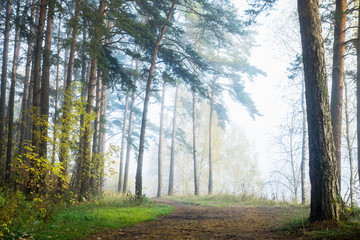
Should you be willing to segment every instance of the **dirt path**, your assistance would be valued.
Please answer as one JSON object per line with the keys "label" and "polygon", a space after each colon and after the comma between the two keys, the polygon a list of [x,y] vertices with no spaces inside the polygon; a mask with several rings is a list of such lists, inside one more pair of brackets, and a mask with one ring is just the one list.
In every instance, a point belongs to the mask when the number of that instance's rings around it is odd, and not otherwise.
{"label": "dirt path", "polygon": [[278,223],[280,216],[286,215],[287,208],[263,207],[246,208],[238,206],[226,207],[212,207],[186,204],[165,199],[162,199],[155,202],[174,206],[175,210],[172,214],[165,216],[153,221],[141,223],[134,226],[115,230],[111,230],[94,235],[89,238],[98,240],[107,239],[166,239],[170,240],[179,239],[267,239],[295,239],[294,236],[286,236],[282,233],[274,230]]}

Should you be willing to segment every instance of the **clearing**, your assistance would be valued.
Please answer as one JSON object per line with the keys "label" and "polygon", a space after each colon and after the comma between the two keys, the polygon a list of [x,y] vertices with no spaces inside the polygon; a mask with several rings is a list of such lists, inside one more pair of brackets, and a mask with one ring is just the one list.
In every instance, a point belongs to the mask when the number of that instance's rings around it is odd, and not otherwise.
{"label": "clearing", "polygon": [[[121,229],[110,230],[96,234],[87,239],[99,240],[104,239],[182,239],[281,239],[304,239],[302,234],[292,234],[288,231],[281,231],[278,229],[290,222],[294,221],[294,215],[302,218],[309,213],[304,208],[272,207],[254,207],[232,206],[219,207],[217,206],[204,206],[191,203],[180,202],[170,199],[156,199],[155,203],[174,206],[175,209],[173,213],[153,221],[145,222],[138,224],[134,226]],[[309,239],[308,235],[305,239]]]}

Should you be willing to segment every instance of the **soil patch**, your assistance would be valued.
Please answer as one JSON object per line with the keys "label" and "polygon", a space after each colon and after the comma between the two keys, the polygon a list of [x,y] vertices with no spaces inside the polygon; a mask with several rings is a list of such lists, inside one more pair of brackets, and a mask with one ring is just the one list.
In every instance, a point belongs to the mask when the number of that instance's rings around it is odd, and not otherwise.
{"label": "soil patch", "polygon": [[167,199],[157,199],[156,203],[164,204],[174,206],[175,210],[172,214],[162,217],[157,220],[141,223],[134,226],[121,229],[110,230],[96,234],[87,239],[95,240],[112,239],[162,239],[166,240],[183,239],[269,239],[267,240],[276,239],[300,239],[302,237],[290,236],[283,232],[276,231],[282,216],[286,215],[290,210],[284,207],[243,207],[239,206],[221,207],[203,206],[178,202]]}

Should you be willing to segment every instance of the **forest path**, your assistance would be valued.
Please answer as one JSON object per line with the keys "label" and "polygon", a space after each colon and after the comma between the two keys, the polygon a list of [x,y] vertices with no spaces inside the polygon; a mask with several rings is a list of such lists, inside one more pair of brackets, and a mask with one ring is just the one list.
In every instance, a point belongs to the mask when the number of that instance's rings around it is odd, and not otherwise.
{"label": "forest path", "polygon": [[114,239],[164,239],[168,240],[181,239],[269,239],[301,239],[294,236],[283,235],[286,233],[284,232],[275,231],[280,222],[284,223],[284,215],[286,216],[289,211],[287,207],[250,207],[232,206],[226,207],[204,206],[189,204],[168,199],[156,199],[155,203],[170,205],[176,207],[173,213],[153,221],[145,222],[138,224],[134,226],[121,229],[110,230],[96,234],[87,239],[93,240]]}

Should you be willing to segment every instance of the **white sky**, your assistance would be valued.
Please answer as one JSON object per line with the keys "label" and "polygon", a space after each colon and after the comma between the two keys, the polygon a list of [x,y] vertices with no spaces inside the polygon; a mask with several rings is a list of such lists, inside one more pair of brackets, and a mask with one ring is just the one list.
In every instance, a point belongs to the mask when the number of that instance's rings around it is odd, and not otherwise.
{"label": "white sky", "polygon": [[[290,13],[292,10],[291,6],[294,6],[294,1],[282,0],[278,0],[277,6],[271,11],[269,16],[260,16],[256,29],[258,33],[255,37],[256,42],[258,46],[252,50],[251,63],[266,73],[265,77],[262,76],[255,78],[254,82],[246,85],[246,89],[251,95],[256,105],[263,116],[256,119],[255,121],[251,119],[241,106],[237,105],[231,107],[230,118],[233,122],[238,122],[246,132],[247,137],[254,146],[259,155],[259,166],[264,180],[269,176],[274,159],[275,146],[273,146],[273,135],[278,131],[276,126],[280,124],[288,109],[284,101],[281,97],[283,89],[280,88],[281,82],[287,78],[287,66],[289,68],[290,56],[281,53],[281,45],[279,39],[279,26],[273,25],[284,20],[284,12]],[[240,10],[243,3],[244,5],[245,0],[233,0]]]}

